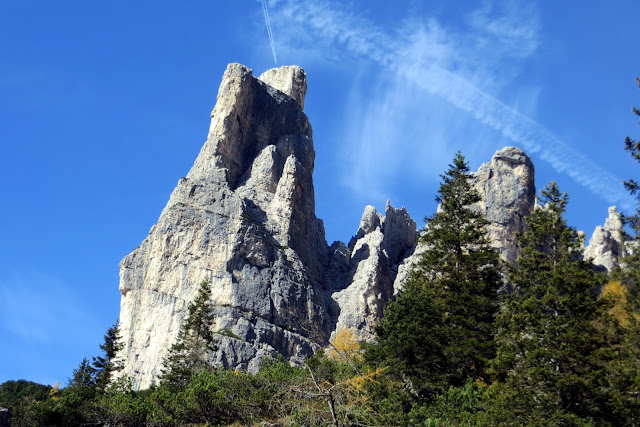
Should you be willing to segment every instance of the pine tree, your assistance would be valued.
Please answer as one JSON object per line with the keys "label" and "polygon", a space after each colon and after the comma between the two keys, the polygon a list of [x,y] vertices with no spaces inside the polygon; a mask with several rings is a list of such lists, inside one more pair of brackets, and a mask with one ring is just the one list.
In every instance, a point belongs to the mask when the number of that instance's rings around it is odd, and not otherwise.
{"label": "pine tree", "polygon": [[366,354],[370,361],[385,364],[405,381],[414,395],[431,398],[447,385],[462,386],[469,379],[487,380],[486,365],[494,355],[494,318],[497,311],[497,290],[501,284],[499,258],[496,250],[490,246],[486,233],[487,221],[483,215],[470,207],[482,199],[471,184],[468,166],[463,156],[458,152],[442,179],[436,199],[440,204],[438,212],[425,220],[428,224],[420,240],[427,248],[396,300],[390,303],[375,328],[377,343]]}
{"label": "pine tree", "polygon": [[528,231],[520,237],[521,253],[517,261],[517,267],[510,271],[509,280],[514,290],[507,298],[505,306],[498,319],[499,332],[496,338],[498,353],[493,365],[498,382],[490,411],[493,422],[523,425],[547,422],[554,425],[580,424],[591,419],[603,419],[606,398],[601,392],[600,380],[604,377],[601,349],[605,346],[595,326],[599,309],[597,295],[602,279],[595,274],[590,264],[581,260],[582,238],[574,228],[568,226],[563,216],[568,199],[568,195],[561,193],[553,182],[542,191],[541,206],[527,220]]}
{"label": "pine tree", "polygon": [[210,301],[211,291],[208,279],[201,283],[197,296],[188,308],[188,313],[180,330],[176,342],[170,349],[164,363],[163,374],[161,380],[176,389],[184,389],[193,375],[210,367],[206,355],[217,350],[216,341],[212,329],[215,319],[213,308]]}

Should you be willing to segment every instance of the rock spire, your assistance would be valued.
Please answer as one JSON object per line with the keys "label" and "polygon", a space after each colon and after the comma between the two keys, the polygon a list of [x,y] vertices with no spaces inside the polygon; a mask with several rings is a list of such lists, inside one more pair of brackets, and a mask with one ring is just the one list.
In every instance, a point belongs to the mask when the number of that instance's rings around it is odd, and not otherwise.
{"label": "rock spire", "polygon": [[622,216],[614,205],[608,208],[608,217],[605,221],[604,226],[597,226],[594,231],[587,247],[584,252],[584,258],[590,261],[595,265],[600,267],[610,272],[619,264],[619,259],[627,255],[625,248]]}
{"label": "rock spire", "polygon": [[315,155],[310,124],[303,110],[306,82],[305,72],[300,67],[280,67],[255,78],[249,68],[230,63],[222,78],[207,140],[189,173],[180,179],[158,221],[142,244],[122,260],[120,267],[121,312],[120,324],[124,345],[121,355],[124,365],[123,373],[129,375],[137,389],[149,387],[160,374],[163,358],[176,337],[188,306],[202,281],[208,278],[212,288],[212,302],[216,308],[220,351],[210,356],[212,361],[224,366],[256,370],[261,357],[281,354],[292,359],[300,358],[320,347],[331,326],[326,305],[320,290],[329,256],[322,222],[316,218],[312,175]]}
{"label": "rock spire", "polygon": [[[242,64],[230,64],[224,73],[211,119],[208,136],[191,170],[179,180],[159,218],[143,242],[120,262],[121,295],[120,330],[123,346],[119,358],[135,389],[145,389],[158,380],[168,348],[174,343],[190,303],[194,298],[202,281],[209,280],[216,317],[215,331],[220,349],[206,356],[213,365],[256,371],[263,357],[281,354],[294,363],[328,345],[339,329],[348,328],[358,340],[372,340],[374,325],[425,248],[418,243],[419,232],[405,208],[396,209],[388,201],[383,215],[372,206],[366,206],[356,233],[348,244],[337,242],[328,247],[322,221],[316,218],[312,175],[315,156],[311,126],[303,110],[307,87],[305,73],[300,67],[287,66],[269,70],[257,78]],[[525,218],[535,206],[534,168],[529,157],[515,147],[501,149],[471,177],[483,199],[475,208],[487,214],[490,238],[505,261],[514,262],[517,254],[516,232],[523,232]],[[596,230],[587,254],[608,269],[611,257],[621,251],[617,233],[622,228],[615,208],[603,228]]]}

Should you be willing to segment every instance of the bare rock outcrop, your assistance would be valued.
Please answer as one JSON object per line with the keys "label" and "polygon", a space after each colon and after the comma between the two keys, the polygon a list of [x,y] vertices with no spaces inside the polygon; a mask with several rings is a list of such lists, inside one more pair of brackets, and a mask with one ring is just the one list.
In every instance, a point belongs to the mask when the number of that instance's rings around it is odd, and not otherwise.
{"label": "bare rock outcrop", "polygon": [[588,245],[585,249],[584,254],[584,259],[589,260],[595,265],[605,269],[610,272],[619,264],[619,258],[627,255],[624,244],[622,215],[617,210],[615,206],[611,206],[608,210],[608,217],[605,221],[604,226],[597,226],[594,231]]}
{"label": "bare rock outcrop", "polygon": [[529,157],[520,149],[513,147],[505,147],[494,154],[490,161],[481,165],[477,172],[472,175],[476,188],[482,196],[482,201],[478,203],[478,207],[485,215],[489,222],[488,231],[489,238],[495,247],[499,249],[502,259],[512,264],[516,261],[518,248],[517,233],[524,232],[525,218],[533,212],[536,194],[534,178],[534,167]]}
{"label": "bare rock outcrop", "polygon": [[347,266],[344,284],[334,283],[334,291],[331,296],[339,308],[334,333],[344,328],[349,329],[357,340],[370,341],[374,336],[373,330],[375,323],[382,315],[387,302],[391,300],[394,293],[393,285],[399,264],[406,258],[416,245],[418,235],[415,222],[409,216],[405,208],[395,209],[387,202],[384,216],[378,213],[373,206],[366,206],[356,234],[349,243],[345,261]]}
{"label": "bare rock outcrop", "polygon": [[314,155],[311,126],[302,110],[306,88],[305,72],[299,67],[284,67],[269,71],[257,79],[247,67],[232,63],[224,73],[206,142],[188,175],[180,179],[158,221],[142,244],[122,260],[120,267],[121,312],[120,325],[124,346],[120,356],[124,365],[123,373],[131,378],[136,389],[147,388],[158,378],[166,352],[175,340],[189,303],[193,299],[201,281],[209,279],[212,289],[212,299],[216,308],[220,350],[209,357],[220,365],[256,370],[262,356],[281,354],[293,360],[310,354],[322,345],[332,326],[321,288],[329,255],[322,222],[316,218],[312,178]]}

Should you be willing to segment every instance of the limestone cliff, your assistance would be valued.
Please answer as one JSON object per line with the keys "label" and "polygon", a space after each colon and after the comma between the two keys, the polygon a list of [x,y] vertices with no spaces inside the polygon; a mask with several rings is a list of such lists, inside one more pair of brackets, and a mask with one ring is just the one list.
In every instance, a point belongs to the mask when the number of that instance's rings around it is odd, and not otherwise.
{"label": "limestone cliff", "polygon": [[121,355],[124,365],[123,373],[132,378],[135,388],[146,388],[157,378],[167,351],[177,336],[186,308],[195,295],[200,282],[207,278],[211,282],[213,302],[216,306],[220,351],[209,357],[220,365],[255,370],[262,356],[281,354],[294,360],[311,353],[321,345],[331,326],[324,297],[320,291],[329,255],[322,222],[316,218],[312,178],[314,155],[311,126],[302,110],[306,88],[305,72],[299,67],[282,67],[255,78],[249,68],[232,63],[224,73],[206,142],[188,175],[180,179],[157,223],[139,247],[122,260],[120,267],[121,312],[120,324],[124,345]]}
{"label": "limestone cliff", "polygon": [[394,294],[393,284],[396,278],[399,264],[412,253],[417,243],[418,234],[415,221],[411,220],[405,208],[395,209],[387,202],[384,216],[378,213],[373,206],[366,206],[357,232],[347,247],[341,246],[337,253],[344,258],[342,262],[344,275],[340,280],[333,280],[331,297],[339,308],[333,333],[343,328],[351,330],[356,338],[362,341],[369,341],[374,338],[373,330],[376,320],[381,317],[385,306]]}
{"label": "limestone cliff", "polygon": [[499,249],[502,258],[512,264],[516,262],[518,244],[516,234],[524,231],[525,223],[524,219],[534,211],[536,192],[534,178],[534,166],[529,157],[520,149],[513,147],[505,147],[494,154],[490,161],[481,165],[477,172],[472,175],[476,188],[482,197],[482,201],[478,203],[478,207],[485,215],[489,222],[488,231],[489,237],[495,247]]}

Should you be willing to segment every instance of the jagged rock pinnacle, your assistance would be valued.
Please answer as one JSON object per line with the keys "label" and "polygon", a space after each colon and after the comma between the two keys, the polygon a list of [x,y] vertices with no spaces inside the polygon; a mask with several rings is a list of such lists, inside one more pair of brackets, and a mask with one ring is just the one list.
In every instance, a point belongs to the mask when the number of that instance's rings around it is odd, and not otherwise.
{"label": "jagged rock pinnacle", "polygon": [[124,346],[120,356],[124,364],[123,373],[132,378],[135,388],[147,388],[158,378],[166,352],[177,336],[188,306],[202,280],[209,279],[217,316],[216,330],[220,341],[220,351],[210,355],[211,363],[256,370],[262,357],[282,354],[293,360],[302,358],[321,346],[329,332],[330,323],[324,298],[319,292],[328,260],[328,251],[322,223],[316,218],[312,176],[315,156],[310,123],[302,110],[306,88],[305,72],[299,67],[284,67],[266,72],[262,81],[253,77],[251,69],[239,64],[230,64],[224,73],[213,112],[208,137],[195,163],[185,178],[180,179],[158,221],[142,244],[121,261],[120,288],[122,293],[120,323]]}

